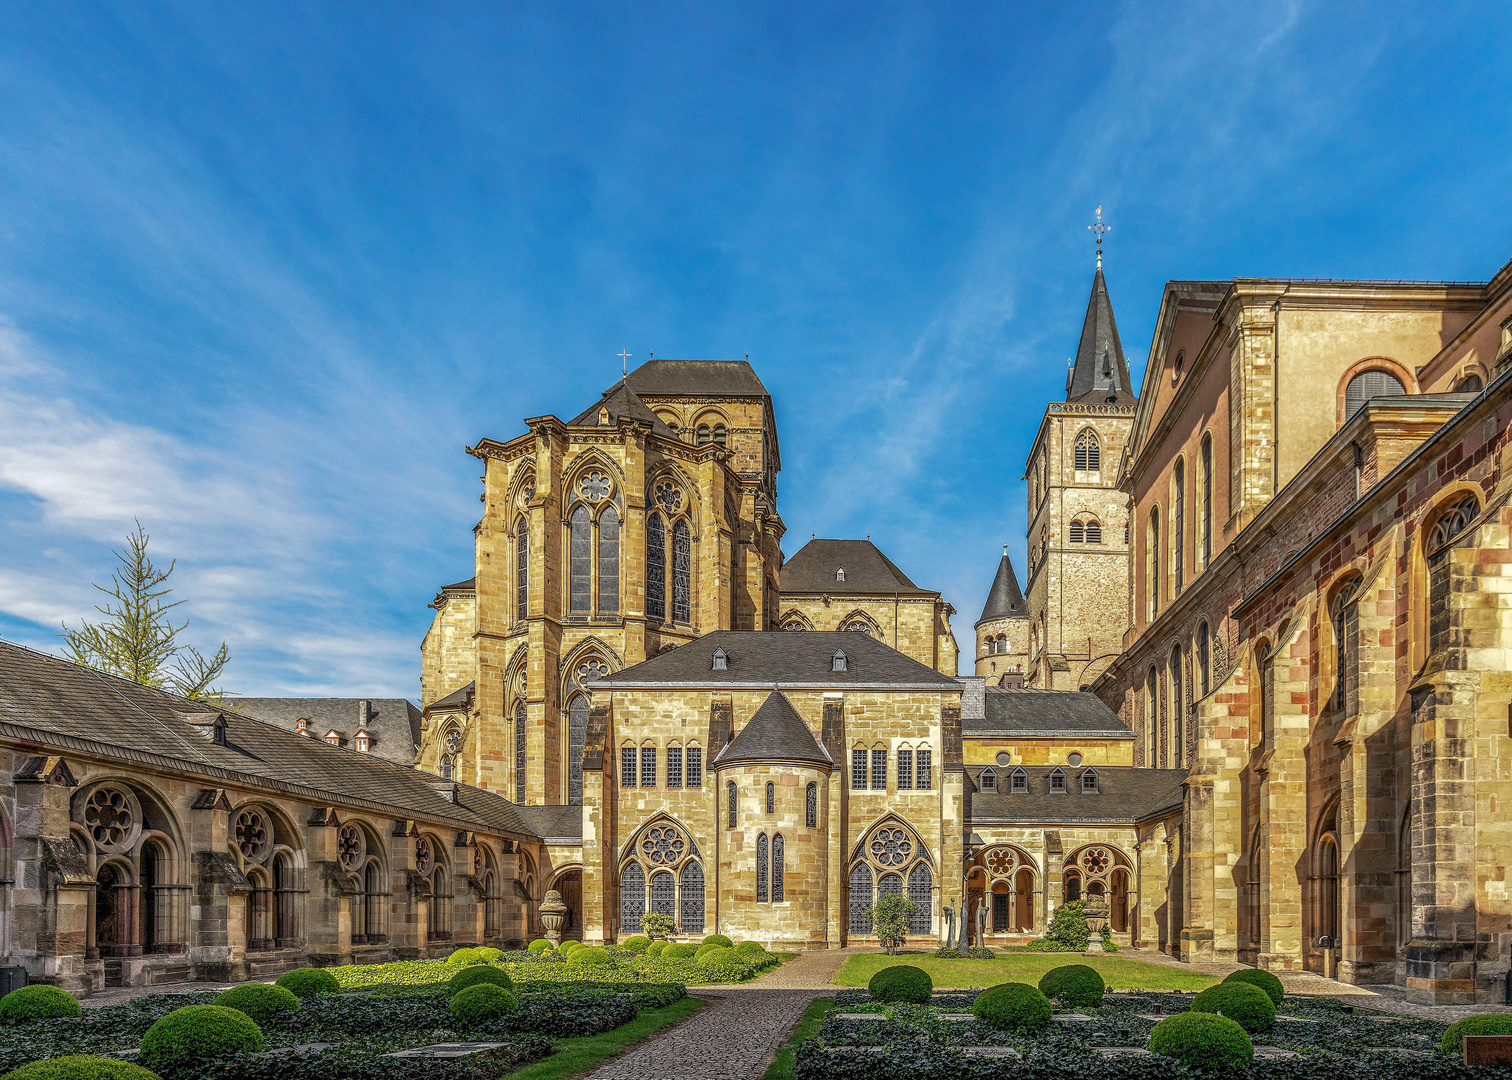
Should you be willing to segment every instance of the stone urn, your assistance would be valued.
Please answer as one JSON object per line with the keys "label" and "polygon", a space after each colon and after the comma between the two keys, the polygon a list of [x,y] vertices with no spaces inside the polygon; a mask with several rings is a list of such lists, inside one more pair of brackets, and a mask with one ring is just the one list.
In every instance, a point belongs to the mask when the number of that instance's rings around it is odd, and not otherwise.
{"label": "stone urn", "polygon": [[539,913],[545,929],[545,938],[555,946],[561,945],[561,930],[567,917],[568,909],[558,890],[549,890],[539,905]]}
{"label": "stone urn", "polygon": [[1103,953],[1101,936],[1109,921],[1110,907],[1104,898],[1094,895],[1084,901],[1083,910],[1089,932],[1089,937],[1086,953]]}

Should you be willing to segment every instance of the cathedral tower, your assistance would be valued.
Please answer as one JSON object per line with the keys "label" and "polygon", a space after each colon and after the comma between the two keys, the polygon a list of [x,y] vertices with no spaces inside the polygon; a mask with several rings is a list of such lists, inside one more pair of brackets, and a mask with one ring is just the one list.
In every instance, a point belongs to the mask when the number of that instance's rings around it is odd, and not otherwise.
{"label": "cathedral tower", "polygon": [[975,675],[987,678],[990,684],[1006,687],[1024,686],[1028,669],[1030,620],[1026,603],[1005,545],[999,565],[980,618],[975,625],[976,639]]}

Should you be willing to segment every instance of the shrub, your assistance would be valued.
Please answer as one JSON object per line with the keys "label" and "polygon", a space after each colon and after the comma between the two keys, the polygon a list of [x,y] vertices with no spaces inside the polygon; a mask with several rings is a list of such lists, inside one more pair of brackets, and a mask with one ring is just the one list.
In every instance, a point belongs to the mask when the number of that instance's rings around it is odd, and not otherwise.
{"label": "shrub", "polygon": [[82,1055],[69,1055],[29,1063],[6,1074],[3,1080],[158,1080],[156,1074],[138,1065],[115,1058],[107,1058]]}
{"label": "shrub", "polygon": [[934,989],[929,975],[920,968],[905,965],[883,968],[875,974],[868,983],[868,991],[873,1000],[879,1002],[902,1002],[912,1004],[926,1004]]}
{"label": "shrub", "polygon": [[661,951],[661,959],[681,959],[693,957],[696,951],[695,947],[689,944],[669,944]]}
{"label": "shrub", "polygon": [[712,934],[705,937],[701,943],[703,945],[708,945],[713,944],[725,947],[733,947],[733,943],[731,939],[726,936],[719,934]]}
{"label": "shrub", "polygon": [[1442,1053],[1459,1055],[1463,1052],[1463,1038],[1467,1035],[1512,1035],[1512,1015],[1504,1014],[1477,1014],[1458,1020],[1447,1028],[1440,1043],[1439,1049]]}
{"label": "shrub", "polygon": [[701,958],[708,953],[716,949],[728,947],[723,946],[718,943],[705,943],[696,947],[694,954],[695,961]]}
{"label": "shrub", "polygon": [[14,990],[0,999],[0,1023],[26,1023],[38,1020],[81,1016],[81,1007],[74,997],[59,987],[45,984],[35,984]]}
{"label": "shrub", "polygon": [[668,943],[663,940],[653,940],[645,950],[648,956],[655,957],[661,954],[668,947]]}
{"label": "shrub", "polygon": [[636,953],[645,952],[651,944],[651,939],[643,935],[637,935],[626,939],[621,943],[621,947],[628,951]]}
{"label": "shrub", "polygon": [[573,951],[568,958],[569,964],[576,965],[600,967],[614,967],[616,962],[612,954],[602,947],[591,947],[583,946]]}
{"label": "shrub", "polygon": [[255,1022],[246,1014],[236,1009],[217,1005],[195,1005],[177,1009],[155,1022],[141,1038],[139,1061],[144,1067],[165,1076],[201,1072],[206,1062],[262,1050],[263,1037]]}
{"label": "shrub", "polygon": [[566,940],[558,947],[558,951],[568,958],[577,950],[583,947],[581,942],[574,940]]}
{"label": "shrub", "polygon": [[1148,1048],[1154,1053],[1173,1058],[1185,1065],[1210,1070],[1238,1070],[1250,1065],[1254,1055],[1253,1044],[1243,1027],[1233,1019],[1204,1012],[1193,1011],[1173,1015],[1156,1023],[1149,1038]]}
{"label": "shrub", "polygon": [[1021,1034],[1037,1032],[1050,1023],[1053,1012],[1049,999],[1035,987],[1022,983],[1006,983],[989,988],[978,995],[972,1006],[973,1016],[1001,1030]]}
{"label": "shrub", "polygon": [[1061,948],[1055,949],[1047,949],[1043,951],[1070,951],[1085,952],[1090,935],[1085,916],[1082,901],[1073,901],[1061,905],[1054,913],[1044,936],[1046,940],[1056,943]]}
{"label": "shrub", "polygon": [[476,947],[474,951],[477,958],[476,962],[489,963],[499,960],[503,955],[503,951],[497,948],[491,947]]}
{"label": "shrub", "polygon": [[466,988],[452,998],[449,1005],[450,1010],[464,1026],[472,1027],[495,1017],[515,1012],[520,1007],[513,994],[501,987],[490,983],[481,983]]}
{"label": "shrub", "polygon": [[762,953],[766,951],[760,943],[752,941],[744,941],[735,946],[735,949],[738,954],[749,954]]}
{"label": "shrub", "polygon": [[1275,1007],[1268,994],[1259,988],[1244,982],[1224,982],[1203,991],[1194,998],[1190,1007],[1193,1012],[1219,1014],[1235,1021],[1249,1033],[1263,1031],[1273,1026],[1275,1019]]}
{"label": "shrub", "polygon": [[297,1011],[302,1007],[299,998],[282,986],[252,983],[231,988],[218,995],[214,1004],[239,1010],[252,1018],[255,1023],[261,1025],[272,1019],[278,1011]]}
{"label": "shrub", "polygon": [[507,990],[513,990],[513,981],[503,969],[485,965],[471,965],[460,970],[448,981],[448,994],[454,996],[463,990],[474,985],[487,984],[497,986]]}
{"label": "shrub", "polygon": [[733,948],[715,945],[701,947],[695,956],[695,963],[701,966],[724,963],[738,956],[737,952]]}
{"label": "shrub", "polygon": [[545,939],[535,939],[528,944],[528,951],[533,952],[544,952],[553,951],[554,947],[551,942]]}
{"label": "shrub", "polygon": [[962,954],[956,947],[950,946],[944,946],[935,950],[934,957],[944,959],[962,959]]}
{"label": "shrub", "polygon": [[465,947],[454,950],[447,959],[447,962],[453,964],[470,964],[478,962],[477,951],[474,947]]}
{"label": "shrub", "polygon": [[1059,1000],[1063,1005],[1074,1007],[1100,1007],[1106,985],[1101,975],[1092,967],[1080,963],[1053,968],[1039,980],[1038,988],[1046,997]]}
{"label": "shrub", "polygon": [[1284,987],[1279,978],[1269,971],[1258,969],[1243,969],[1232,973],[1222,981],[1226,983],[1244,983],[1256,986],[1267,994],[1274,1004],[1280,1004],[1285,995]]}
{"label": "shrub", "polygon": [[299,998],[303,998],[337,992],[341,987],[336,979],[329,971],[319,968],[303,968],[284,973],[276,979],[276,985],[283,987]]}
{"label": "shrub", "polygon": [[666,939],[676,930],[676,923],[672,916],[659,912],[650,912],[642,916],[641,928],[644,933],[654,939]]}
{"label": "shrub", "polygon": [[916,903],[901,895],[887,895],[878,900],[870,909],[873,930],[888,955],[894,955],[897,949],[905,944],[910,922],[918,910]]}

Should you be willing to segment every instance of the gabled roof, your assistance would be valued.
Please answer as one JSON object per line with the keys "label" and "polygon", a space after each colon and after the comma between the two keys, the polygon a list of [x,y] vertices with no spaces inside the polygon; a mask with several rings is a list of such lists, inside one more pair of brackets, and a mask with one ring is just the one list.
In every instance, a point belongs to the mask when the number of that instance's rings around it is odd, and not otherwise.
{"label": "gabled roof", "polygon": [[976,625],[992,620],[1017,616],[1027,616],[1027,606],[1005,545],[995,577],[981,615]]}
{"label": "gabled roof", "polygon": [[[852,631],[715,631],[677,648],[587,684],[592,689],[653,688],[669,686],[721,688],[735,686],[753,686],[766,689],[832,687],[911,688],[959,692],[959,683],[864,633]],[[728,656],[727,670],[712,670],[712,654],[721,647]],[[838,649],[847,653],[846,671],[832,671],[832,658]]]}
{"label": "gabled roof", "polygon": [[[312,698],[261,698],[237,697],[226,699],[240,714],[253,717],[293,731],[299,719],[309,719],[311,731],[318,729],[323,733],[333,729],[344,739],[350,739],[359,727],[365,728],[374,740],[371,753],[402,764],[413,762],[420,740],[421,712],[406,699]],[[361,704],[368,701],[369,711],[366,719],[362,717]]]}
{"label": "gabled roof", "polygon": [[600,400],[568,423],[569,427],[597,426],[599,422],[599,410],[604,407],[612,418],[624,417],[649,423],[654,433],[673,440],[677,437],[624,380],[604,392]]}
{"label": "gabled roof", "polygon": [[714,759],[714,765],[726,765],[738,762],[777,761],[806,763],[829,768],[835,764],[829,754],[815,738],[812,730],[785,696],[779,692],[772,692],[734,739],[723,747]]}
{"label": "gabled roof", "polygon": [[963,736],[990,736],[1018,733],[1034,736],[1065,735],[1106,738],[1134,738],[1133,733],[1123,726],[1116,715],[1095,695],[1081,691],[988,687],[985,697],[985,716],[978,720],[963,718]]}
{"label": "gabled roof", "polygon": [[470,682],[464,686],[434,701],[425,708],[425,712],[461,709],[468,706],[475,692],[475,682]]}
{"label": "gabled roof", "polygon": [[747,360],[705,360],[653,359],[631,371],[625,380],[635,393],[653,396],[710,396],[723,397],[746,396],[769,397],[768,392]]}
{"label": "gabled roof", "polygon": [[[935,592],[919,588],[869,540],[833,539],[812,539],[783,564],[780,574],[780,591],[785,594],[827,593],[832,595],[878,593],[896,593],[937,596]],[[838,579],[838,572],[844,570],[844,580]]]}
{"label": "gabled roof", "polygon": [[[1014,822],[1033,823],[1115,822],[1133,824],[1182,805],[1187,770],[1116,766],[1078,767],[1045,765],[1023,766],[1027,774],[1027,791],[1012,792],[1006,779],[1017,767],[1013,764],[993,767],[998,776],[997,790],[982,790],[978,779],[985,767],[968,766],[967,824]],[[1097,792],[1081,792],[1081,776],[1091,770],[1097,774]],[[1050,790],[1050,775],[1058,767],[1066,777],[1065,789],[1056,793]]]}
{"label": "gabled roof", "polygon": [[1127,405],[1136,401],[1101,266],[1095,272],[1091,294],[1073,369],[1068,378],[1066,402],[1114,402]]}

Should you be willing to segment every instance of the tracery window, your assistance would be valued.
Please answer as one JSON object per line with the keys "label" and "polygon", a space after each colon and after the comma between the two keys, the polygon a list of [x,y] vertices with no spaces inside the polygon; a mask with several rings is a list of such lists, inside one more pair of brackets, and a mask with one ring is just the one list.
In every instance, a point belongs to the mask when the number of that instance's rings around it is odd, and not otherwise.
{"label": "tracery window", "polygon": [[1334,703],[1336,708],[1342,709],[1346,717],[1358,715],[1359,665],[1359,614],[1357,593],[1361,582],[1355,578],[1342,586],[1336,593],[1332,607],[1332,617],[1337,659],[1337,686]]}
{"label": "tracery window", "polygon": [[765,789],[765,813],[772,814],[775,810],[775,784],[771,782],[767,782]]}
{"label": "tracery window", "polygon": [[849,876],[849,893],[848,930],[853,935],[868,935],[872,933],[871,907],[873,902],[872,891],[872,874],[869,866],[864,863],[857,863],[852,869]]}
{"label": "tracery window", "polygon": [[598,609],[600,613],[612,614],[619,612],[619,557],[620,521],[616,506],[610,505],[605,508],[598,519]]}
{"label": "tracery window", "polygon": [[756,846],[756,903],[768,903],[768,837],[763,833],[758,835]]}
{"label": "tracery window", "polygon": [[642,917],[645,911],[645,874],[639,862],[630,862],[623,869],[621,875],[621,928],[628,933],[639,933],[642,925]]}
{"label": "tracery window", "polygon": [[686,520],[680,519],[674,524],[673,532],[673,622],[685,624],[691,622],[691,532]]}
{"label": "tracery window", "polygon": [[652,875],[650,883],[650,912],[676,917],[676,888],[674,876],[670,871],[660,871]]}
{"label": "tracery window", "polygon": [[909,835],[904,829],[895,827],[885,827],[877,831],[870,843],[869,850],[871,859],[879,865],[886,867],[902,866],[912,857],[913,845]]}
{"label": "tracery window", "polygon": [[809,783],[806,788],[805,801],[806,812],[805,822],[807,827],[813,828],[817,827],[818,811],[817,788],[816,783]]}
{"label": "tracery window", "polygon": [[873,636],[873,629],[871,625],[863,619],[856,618],[844,625],[841,629],[845,631],[862,633],[868,636]]}
{"label": "tracery window", "polygon": [[517,522],[515,543],[516,549],[516,621],[524,621],[528,616],[529,546],[528,520],[523,516]]}
{"label": "tracery window", "polygon": [[780,903],[784,901],[784,839],[782,833],[776,833],[772,841],[772,865],[771,898],[773,903]]}
{"label": "tracery window", "polygon": [[1479,503],[1475,496],[1467,493],[1457,498],[1439,513],[1428,533],[1425,548],[1428,569],[1429,647],[1432,652],[1448,646],[1451,621],[1450,572],[1450,557],[1453,541],[1466,531],[1479,512]]}
{"label": "tracery window", "polygon": [[514,720],[515,732],[515,772],[516,802],[524,805],[527,789],[527,740],[526,709],[524,701],[517,701]]}
{"label": "tracery window", "polygon": [[910,934],[923,935],[930,933],[932,914],[932,898],[933,889],[931,868],[921,861],[911,872],[908,879],[908,897],[916,906],[916,913],[910,917],[909,930]]}
{"label": "tracery window", "polygon": [[1075,444],[1075,467],[1077,471],[1096,471],[1100,469],[1100,444],[1094,432],[1089,429],[1083,431],[1078,437]]}
{"label": "tracery window", "polygon": [[568,805],[581,805],[583,801],[583,757],[589,713],[589,704],[587,696],[579,694],[574,697],[568,706],[569,736],[567,752]]}
{"label": "tracery window", "polygon": [[666,581],[665,572],[666,547],[665,524],[660,514],[652,513],[647,520],[646,614],[653,623],[664,623],[666,616]]}
{"label": "tracery window", "polygon": [[1171,540],[1174,581],[1173,595],[1179,595],[1184,586],[1184,548],[1185,468],[1183,459],[1177,459],[1173,474],[1173,515]]}
{"label": "tracery window", "polygon": [[1345,420],[1346,424],[1371,398],[1404,395],[1406,391],[1401,381],[1387,371],[1373,370],[1360,373],[1353,378],[1346,387],[1345,402]]}
{"label": "tracery window", "polygon": [[653,827],[647,831],[640,846],[642,857],[651,864],[669,866],[674,865],[682,859],[687,849],[686,841],[674,826],[667,825]]}
{"label": "tracery window", "polygon": [[705,923],[705,879],[700,862],[690,860],[684,866],[680,876],[679,917],[679,927],[684,934],[702,934]]}
{"label": "tracery window", "polygon": [[727,827],[731,828],[735,828],[737,824],[737,790],[736,785],[733,781],[727,782],[727,797],[728,803],[727,814],[728,818]]}
{"label": "tracery window", "polygon": [[593,552],[591,514],[586,506],[580,505],[571,512],[569,551],[570,570],[569,607],[572,613],[586,613],[592,611],[592,592]]}

